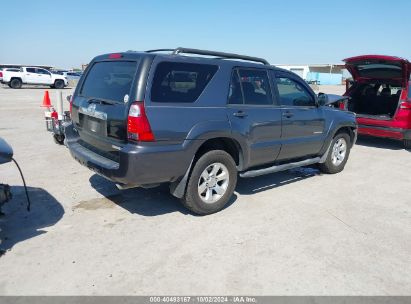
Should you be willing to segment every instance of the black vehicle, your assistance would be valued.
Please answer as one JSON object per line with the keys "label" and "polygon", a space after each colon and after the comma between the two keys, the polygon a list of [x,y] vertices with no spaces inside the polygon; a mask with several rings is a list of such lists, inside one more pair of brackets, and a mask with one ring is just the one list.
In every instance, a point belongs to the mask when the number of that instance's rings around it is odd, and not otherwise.
{"label": "black vehicle", "polygon": [[84,165],[117,184],[121,188],[138,187],[150,187],[169,182],[171,193],[175,196],[181,198],[185,206],[197,214],[209,214],[221,210],[229,200],[236,186],[238,172],[241,177],[250,177],[317,163],[322,172],[335,173],[342,171],[348,158],[350,150],[356,139],[357,127],[354,114],[327,106],[329,102],[327,95],[317,96],[303,80],[293,73],[270,65],[264,59],[227,53],[181,48],[170,50],[156,50],[144,52],[129,52],[101,55],[92,60],[80,81],[72,98],[72,123],[65,127],[66,144],[74,158]]}

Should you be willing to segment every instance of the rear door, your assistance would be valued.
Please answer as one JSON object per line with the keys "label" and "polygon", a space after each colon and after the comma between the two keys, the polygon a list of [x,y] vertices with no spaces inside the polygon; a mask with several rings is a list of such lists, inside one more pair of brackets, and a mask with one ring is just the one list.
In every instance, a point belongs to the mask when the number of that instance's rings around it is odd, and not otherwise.
{"label": "rear door", "polygon": [[80,84],[74,96],[72,111],[72,118],[75,127],[78,131],[82,143],[104,152],[116,152],[122,144],[126,142],[127,138],[127,119],[129,104],[135,101],[136,95],[136,87],[135,80],[139,65],[139,60],[127,60],[122,58],[122,56],[118,56],[118,59],[109,59],[92,62],[84,79]]}
{"label": "rear door", "polygon": [[233,130],[238,131],[246,138],[250,147],[250,153],[249,166],[256,166],[275,161],[279,153],[281,146],[281,110],[273,101],[273,96],[268,71],[263,69],[235,68],[232,73],[228,102],[227,113]]}
{"label": "rear door", "polygon": [[347,69],[352,75],[355,80],[382,80],[400,81],[404,87],[405,86],[409,77],[410,69],[410,63],[406,60],[398,57],[377,55],[363,55],[365,56],[360,56],[344,59],[345,65]]}
{"label": "rear door", "polygon": [[52,84],[52,77],[50,72],[44,69],[38,68],[36,68],[37,79],[38,79],[37,83],[42,84]]}
{"label": "rear door", "polygon": [[324,141],[325,133],[325,120],[323,111],[321,107],[317,107],[315,99],[315,95],[307,86],[302,79],[292,73],[280,71],[282,72],[273,72],[275,80],[276,93],[282,110],[282,147],[278,159],[281,160],[304,157],[311,155],[316,155],[319,153]]}
{"label": "rear door", "polygon": [[26,68],[24,72],[24,82],[28,83],[37,84],[39,80],[37,75],[36,70],[35,68]]}

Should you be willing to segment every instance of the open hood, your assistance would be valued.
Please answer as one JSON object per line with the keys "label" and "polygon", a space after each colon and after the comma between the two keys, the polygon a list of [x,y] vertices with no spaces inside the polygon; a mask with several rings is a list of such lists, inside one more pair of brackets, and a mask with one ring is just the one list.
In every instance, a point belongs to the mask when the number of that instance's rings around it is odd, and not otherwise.
{"label": "open hood", "polygon": [[378,55],[365,55],[348,58],[343,60],[347,69],[352,75],[355,80],[389,80],[400,81],[404,85],[405,85],[410,76],[411,64],[408,60],[398,57]]}

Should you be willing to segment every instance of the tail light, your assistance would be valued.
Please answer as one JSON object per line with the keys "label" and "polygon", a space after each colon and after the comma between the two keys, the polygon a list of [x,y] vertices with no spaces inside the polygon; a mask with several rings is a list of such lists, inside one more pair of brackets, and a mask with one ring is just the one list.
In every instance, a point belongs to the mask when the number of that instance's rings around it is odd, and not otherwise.
{"label": "tail light", "polygon": [[338,104],[338,108],[344,110],[346,109],[345,104],[346,104],[345,100],[341,100],[343,101],[339,101]]}
{"label": "tail light", "polygon": [[119,59],[123,57],[122,54],[118,53],[111,53],[113,54],[109,54],[109,59]]}
{"label": "tail light", "polygon": [[411,110],[411,101],[404,101],[400,103],[400,109]]}
{"label": "tail light", "polygon": [[0,77],[3,77],[3,73],[1,71],[0,73]]}
{"label": "tail light", "polygon": [[411,99],[407,99],[407,97],[408,93],[406,89],[403,89],[401,93],[400,100],[400,109],[411,110]]}
{"label": "tail light", "polygon": [[128,139],[139,141],[154,141],[154,135],[151,130],[151,129],[145,110],[143,102],[134,102],[130,107],[128,116],[127,125]]}

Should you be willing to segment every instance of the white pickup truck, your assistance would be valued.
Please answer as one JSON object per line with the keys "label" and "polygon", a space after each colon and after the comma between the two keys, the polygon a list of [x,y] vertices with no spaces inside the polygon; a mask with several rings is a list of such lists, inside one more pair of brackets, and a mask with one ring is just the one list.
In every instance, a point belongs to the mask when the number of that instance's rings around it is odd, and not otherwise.
{"label": "white pickup truck", "polygon": [[32,85],[47,85],[53,88],[61,89],[68,85],[68,81],[66,77],[62,75],[54,74],[47,70],[42,68],[34,67],[23,67],[18,71],[8,71],[6,70],[0,71],[2,77],[1,82],[7,85],[12,88],[17,89],[21,88],[23,84]]}

